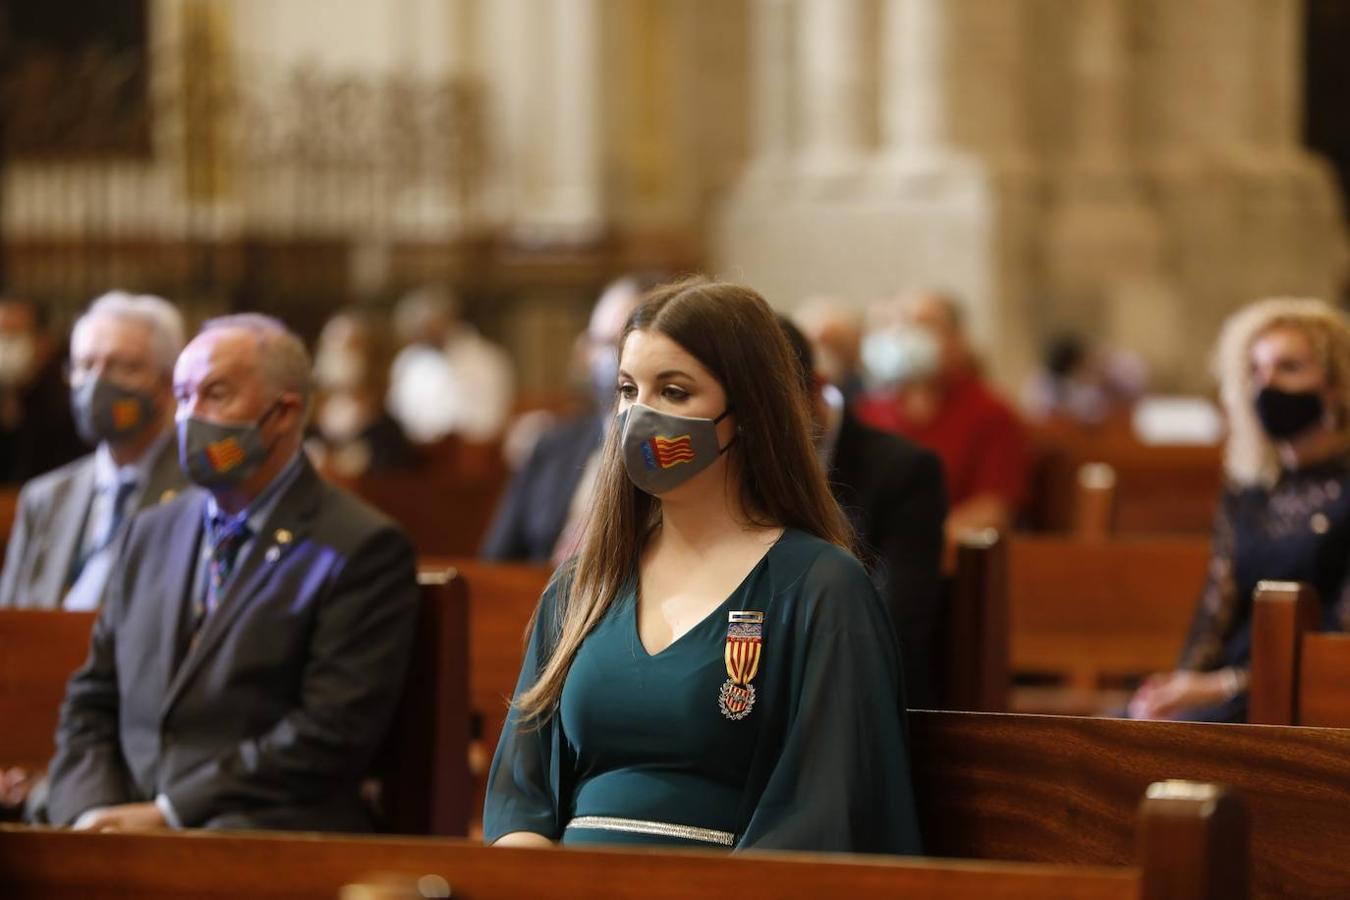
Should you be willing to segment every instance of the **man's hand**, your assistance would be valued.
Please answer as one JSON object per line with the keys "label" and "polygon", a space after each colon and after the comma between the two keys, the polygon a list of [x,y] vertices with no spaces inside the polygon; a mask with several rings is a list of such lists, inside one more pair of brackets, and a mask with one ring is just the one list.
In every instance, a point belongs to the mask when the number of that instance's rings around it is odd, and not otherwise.
{"label": "man's hand", "polygon": [[17,808],[22,807],[31,788],[36,781],[35,773],[19,768],[11,768],[7,770],[0,770],[0,808]]}
{"label": "man's hand", "polygon": [[81,831],[108,832],[130,832],[145,831],[168,827],[163,815],[155,802],[145,802],[118,805],[90,810],[81,815],[73,826],[74,830]]}

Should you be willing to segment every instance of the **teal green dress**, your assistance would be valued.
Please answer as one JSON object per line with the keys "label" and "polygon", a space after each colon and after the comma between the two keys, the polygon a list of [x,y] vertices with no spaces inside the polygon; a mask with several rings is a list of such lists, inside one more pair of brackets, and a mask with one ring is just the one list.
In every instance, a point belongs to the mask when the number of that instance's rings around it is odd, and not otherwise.
{"label": "teal green dress", "polygon": [[[627,843],[848,852],[917,853],[920,849],[909,769],[898,653],[888,613],[861,564],[844,550],[800,531],[788,530],[722,605],[660,653],[648,654],[638,636],[634,576],[577,652],[555,713],[537,727],[522,727],[512,711],[492,763],[484,815],[484,837],[489,843],[510,832],[528,830],[569,845]],[[729,613],[761,611],[759,668],[749,683],[755,696],[747,711],[720,699],[729,677],[726,659]],[[566,592],[566,576],[556,578],[543,596],[517,688],[517,696],[535,681],[556,638],[560,603]]]}

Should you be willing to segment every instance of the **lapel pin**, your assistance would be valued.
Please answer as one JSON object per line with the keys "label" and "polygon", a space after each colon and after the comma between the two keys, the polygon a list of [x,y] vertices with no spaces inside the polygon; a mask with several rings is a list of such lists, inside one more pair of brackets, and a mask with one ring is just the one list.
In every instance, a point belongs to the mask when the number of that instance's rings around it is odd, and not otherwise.
{"label": "lapel pin", "polygon": [[265,552],[265,560],[269,563],[274,563],[279,560],[281,553],[280,548],[276,546],[272,546]]}
{"label": "lapel pin", "polygon": [[274,534],[274,538],[277,543],[281,545],[289,544],[293,538],[293,534],[288,530],[283,528],[277,530]]}
{"label": "lapel pin", "polygon": [[172,501],[177,495],[177,491],[173,489],[166,489],[161,495],[159,499],[159,503],[162,504]]}

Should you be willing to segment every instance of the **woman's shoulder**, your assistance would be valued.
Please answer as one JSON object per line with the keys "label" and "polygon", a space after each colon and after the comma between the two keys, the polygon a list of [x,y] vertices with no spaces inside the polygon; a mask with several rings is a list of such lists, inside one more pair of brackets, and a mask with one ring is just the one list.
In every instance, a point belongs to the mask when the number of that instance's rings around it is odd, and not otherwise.
{"label": "woman's shoulder", "polygon": [[846,602],[852,599],[865,599],[870,603],[876,600],[875,588],[863,564],[845,548],[803,531],[788,528],[774,549],[773,572],[774,587],[776,595],[799,596],[810,600],[826,597]]}

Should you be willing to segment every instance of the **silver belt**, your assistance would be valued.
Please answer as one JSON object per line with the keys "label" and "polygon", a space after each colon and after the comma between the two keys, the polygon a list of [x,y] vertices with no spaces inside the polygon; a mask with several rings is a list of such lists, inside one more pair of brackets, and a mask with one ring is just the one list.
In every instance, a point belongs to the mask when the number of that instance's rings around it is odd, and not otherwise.
{"label": "silver belt", "polygon": [[618,831],[667,837],[674,837],[731,847],[735,842],[735,834],[701,827],[653,821],[604,816],[580,816],[572,819],[565,828],[581,828]]}

